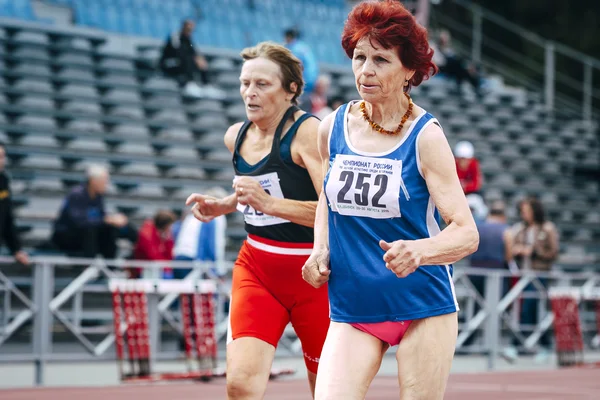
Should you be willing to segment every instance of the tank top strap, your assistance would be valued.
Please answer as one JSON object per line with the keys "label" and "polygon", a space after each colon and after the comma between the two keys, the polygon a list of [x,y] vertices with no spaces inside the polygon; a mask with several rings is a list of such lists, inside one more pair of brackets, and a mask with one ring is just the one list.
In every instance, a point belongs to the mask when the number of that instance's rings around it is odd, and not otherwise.
{"label": "tank top strap", "polygon": [[418,116],[418,120],[413,123],[413,125],[407,133],[406,142],[416,142],[421,131],[423,131],[428,125],[432,123],[436,123],[437,121],[434,116],[429,113],[425,111],[420,115]]}
{"label": "tank top strap", "polygon": [[293,105],[294,106],[289,107],[280,122],[276,129],[274,136],[270,157],[271,160],[281,160],[280,148],[281,142],[281,137],[283,133],[283,130],[287,121],[294,115],[294,113],[300,110],[297,106]]}
{"label": "tank top strap", "polygon": [[276,129],[273,142],[275,147],[275,143],[276,144],[278,148],[281,141],[281,137],[286,123],[289,119],[294,113],[300,110],[297,106],[294,105],[289,108],[288,109],[284,115]]}
{"label": "tank top strap", "polygon": [[309,113],[305,113],[297,119],[294,123],[290,128],[284,137],[280,141],[280,145],[284,144],[285,143],[290,143],[293,138],[297,132],[301,124],[306,120],[311,117],[315,117],[316,118],[315,116]]}
{"label": "tank top strap", "polygon": [[291,152],[291,146],[293,139],[298,131],[303,122],[312,117],[317,118],[317,117],[309,113],[305,113],[299,117],[290,128],[280,142],[280,153],[281,157],[284,162],[293,163]]}
{"label": "tank top strap", "polygon": [[343,152],[345,143],[345,121],[347,114],[347,109],[350,107],[351,103],[345,103],[340,106],[335,112],[334,120],[333,120],[328,137],[328,142],[330,155],[337,154]]}

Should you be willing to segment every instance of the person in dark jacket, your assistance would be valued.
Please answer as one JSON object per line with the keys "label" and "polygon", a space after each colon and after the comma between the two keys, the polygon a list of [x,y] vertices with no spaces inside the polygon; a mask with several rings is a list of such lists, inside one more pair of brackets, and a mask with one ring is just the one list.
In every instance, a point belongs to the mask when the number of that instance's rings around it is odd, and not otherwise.
{"label": "person in dark jacket", "polygon": [[60,212],[59,216],[55,222],[52,240],[57,247],[68,255],[90,258],[101,255],[105,258],[111,259],[116,257],[117,250],[116,241],[118,237],[124,235],[126,230],[134,230],[128,224],[128,218],[122,214],[107,215],[104,206],[104,196],[109,180],[109,174],[106,167],[95,165],[90,167],[87,172],[87,183],[76,187],[67,195]]}
{"label": "person in dark jacket", "polygon": [[[172,34],[166,39],[159,62],[160,69],[166,75],[176,80],[183,89],[185,94],[194,97],[202,97],[207,96],[215,98],[223,98],[224,94],[217,89],[209,85],[208,64],[207,60],[196,48],[193,43],[192,36],[195,26],[194,21],[188,19],[183,22],[181,30]],[[198,78],[201,82],[203,86],[198,86]]]}
{"label": "person in dark jacket", "polygon": [[29,264],[28,254],[22,250],[21,242],[15,224],[15,220],[13,212],[11,191],[10,184],[10,179],[5,171],[6,157],[5,145],[0,142],[0,244],[5,243],[18,262],[22,264]]}

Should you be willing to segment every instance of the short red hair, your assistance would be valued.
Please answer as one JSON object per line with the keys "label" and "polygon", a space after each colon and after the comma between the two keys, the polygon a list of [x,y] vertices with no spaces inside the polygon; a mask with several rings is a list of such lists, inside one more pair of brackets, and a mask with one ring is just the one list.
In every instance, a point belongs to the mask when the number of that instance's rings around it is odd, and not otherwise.
{"label": "short red hair", "polygon": [[356,5],[350,13],[344,27],[342,35],[342,46],[349,58],[353,57],[354,49],[361,38],[368,37],[378,43],[385,49],[398,48],[398,56],[405,67],[416,72],[409,81],[408,90],[412,86],[417,86],[425,80],[437,73],[438,68],[432,61],[434,50],[429,46],[427,30],[417,22],[415,18],[399,1],[391,0],[383,1],[365,1]]}

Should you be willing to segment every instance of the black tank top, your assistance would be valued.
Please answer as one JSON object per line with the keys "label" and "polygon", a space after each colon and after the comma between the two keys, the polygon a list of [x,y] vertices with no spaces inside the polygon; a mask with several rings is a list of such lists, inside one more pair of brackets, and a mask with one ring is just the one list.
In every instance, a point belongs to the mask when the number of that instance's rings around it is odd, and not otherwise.
{"label": "black tank top", "polygon": [[[241,157],[239,150],[252,121],[245,121],[238,134],[235,145],[233,157],[233,164],[236,176],[250,176],[257,180],[268,194],[275,197],[301,201],[317,201],[318,197],[308,171],[293,162],[291,154],[291,143],[300,125],[307,119],[315,116],[306,113],[299,117],[289,129],[283,139],[281,139],[283,129],[287,121],[300,109],[293,105],[287,111],[276,129],[270,153],[255,165],[250,165]],[[238,204],[238,209],[244,213],[246,233],[277,241],[300,243],[312,243],[314,238],[314,228],[299,225],[283,219],[266,215],[256,211],[251,207]]]}

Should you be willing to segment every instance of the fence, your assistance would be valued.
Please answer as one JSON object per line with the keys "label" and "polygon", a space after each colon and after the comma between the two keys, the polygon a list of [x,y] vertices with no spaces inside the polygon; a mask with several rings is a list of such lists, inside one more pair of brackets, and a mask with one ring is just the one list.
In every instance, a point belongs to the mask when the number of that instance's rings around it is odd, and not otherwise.
{"label": "fence", "polygon": [[[36,384],[44,384],[44,364],[55,361],[92,360],[115,360],[115,339],[112,317],[112,300],[108,280],[123,278],[125,269],[131,267],[144,268],[144,278],[158,278],[160,269],[166,267],[192,269],[186,280],[210,277],[210,264],[190,262],[140,262],[127,260],[71,259],[60,257],[33,257],[31,267],[14,267],[12,258],[0,257],[0,362],[34,362]],[[484,354],[488,354],[488,369],[495,369],[502,346],[514,341],[522,351],[535,350],[542,335],[552,327],[553,315],[547,307],[547,287],[568,287],[588,291],[600,287],[600,274],[591,272],[573,273],[558,271],[535,275],[525,272],[514,276],[504,271],[456,267],[454,275],[456,293],[460,306],[457,351]],[[184,334],[180,313],[171,306],[177,298],[177,294],[148,296],[148,315],[151,364],[157,360],[176,359],[182,354],[177,347],[178,338]],[[216,324],[217,340],[222,358],[227,334],[227,302],[230,288],[228,280],[213,278],[217,286],[216,307]],[[583,338],[587,348],[600,346],[594,310],[586,304],[581,304]],[[519,317],[520,304],[527,299],[542,299],[535,304],[539,318],[536,324],[522,324]],[[301,355],[301,346],[289,326],[279,346],[291,355]],[[76,339],[66,344],[61,329]]]}

